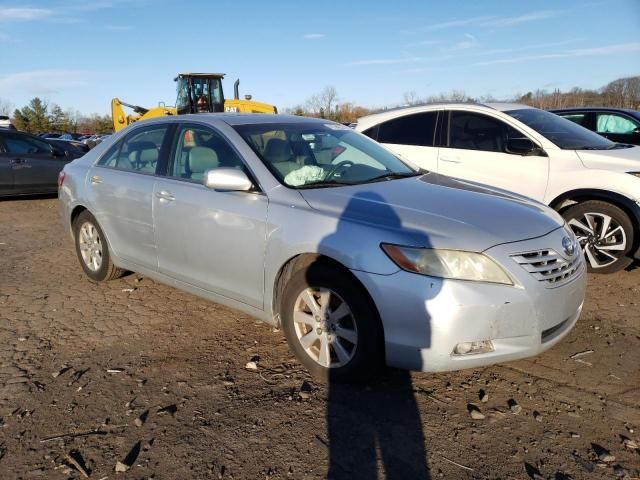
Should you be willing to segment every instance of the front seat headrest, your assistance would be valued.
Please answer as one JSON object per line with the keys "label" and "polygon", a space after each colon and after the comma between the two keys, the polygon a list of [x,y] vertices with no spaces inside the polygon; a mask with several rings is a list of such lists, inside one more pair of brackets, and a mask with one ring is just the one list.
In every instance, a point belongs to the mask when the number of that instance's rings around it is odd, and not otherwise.
{"label": "front seat headrest", "polygon": [[201,147],[197,146],[190,149],[188,157],[188,170],[193,174],[202,174],[208,170],[216,168],[219,166],[219,162],[217,154],[213,149],[206,147]]}

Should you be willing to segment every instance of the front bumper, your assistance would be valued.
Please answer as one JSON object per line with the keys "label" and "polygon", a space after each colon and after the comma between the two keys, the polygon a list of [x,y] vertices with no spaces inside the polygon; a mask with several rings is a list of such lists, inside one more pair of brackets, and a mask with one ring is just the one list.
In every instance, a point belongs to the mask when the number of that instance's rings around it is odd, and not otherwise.
{"label": "front bumper", "polygon": [[[484,252],[505,266],[517,285],[511,286],[434,278],[401,271],[391,275],[379,275],[357,271],[353,272],[369,291],[378,309],[384,328],[386,361],[388,365],[400,368],[425,371],[445,371],[476,367],[533,356],[550,348],[564,338],[576,323],[582,310],[586,286],[586,275],[583,260],[579,271],[566,283],[549,289],[548,283],[537,280],[509,256],[518,251],[545,248],[545,240],[554,246],[563,235],[561,229],[542,238],[495,247]],[[453,355],[456,344],[490,339],[494,348],[492,352],[464,355]]]}

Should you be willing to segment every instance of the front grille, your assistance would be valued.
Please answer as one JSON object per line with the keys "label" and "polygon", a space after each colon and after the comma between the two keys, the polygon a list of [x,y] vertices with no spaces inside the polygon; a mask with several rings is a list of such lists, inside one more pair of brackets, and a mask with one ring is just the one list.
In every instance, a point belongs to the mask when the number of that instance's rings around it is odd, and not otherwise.
{"label": "front grille", "polygon": [[580,249],[572,258],[568,259],[560,255],[552,249],[546,249],[515,254],[510,256],[537,280],[546,283],[549,288],[559,286],[568,282],[580,273],[583,263]]}

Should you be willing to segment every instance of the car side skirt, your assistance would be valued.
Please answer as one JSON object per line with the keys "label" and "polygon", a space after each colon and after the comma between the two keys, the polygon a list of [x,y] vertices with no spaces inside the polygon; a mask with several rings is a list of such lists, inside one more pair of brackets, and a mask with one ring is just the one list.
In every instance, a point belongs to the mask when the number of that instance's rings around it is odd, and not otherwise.
{"label": "car side skirt", "polygon": [[150,278],[158,282],[192,294],[198,297],[238,310],[266,323],[276,325],[276,320],[264,311],[236,300],[229,298],[176,279],[156,271],[141,266],[111,254],[112,260],[116,266],[129,271],[135,272]]}

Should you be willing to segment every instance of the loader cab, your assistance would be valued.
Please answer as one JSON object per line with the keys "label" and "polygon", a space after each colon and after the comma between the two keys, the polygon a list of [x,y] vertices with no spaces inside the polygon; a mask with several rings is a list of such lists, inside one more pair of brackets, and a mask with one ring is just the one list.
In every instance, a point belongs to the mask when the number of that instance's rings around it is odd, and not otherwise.
{"label": "loader cab", "polygon": [[176,108],[178,114],[224,112],[224,96],[222,86],[222,81],[224,74],[181,73],[175,78],[177,91]]}

